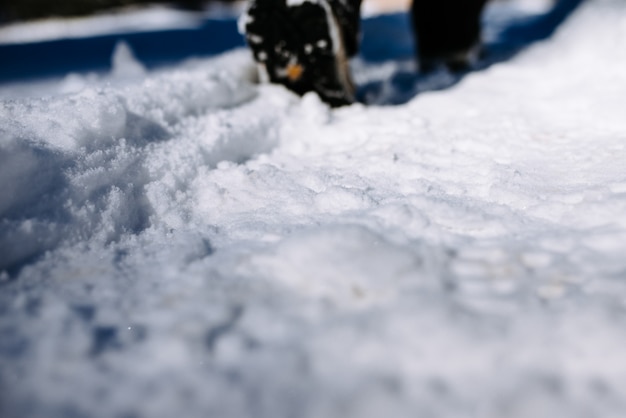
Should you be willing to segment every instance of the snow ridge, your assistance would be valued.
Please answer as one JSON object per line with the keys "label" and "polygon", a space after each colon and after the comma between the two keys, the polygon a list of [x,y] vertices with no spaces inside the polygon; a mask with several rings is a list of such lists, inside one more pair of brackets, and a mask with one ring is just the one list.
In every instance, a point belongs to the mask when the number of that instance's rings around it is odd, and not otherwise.
{"label": "snow ridge", "polygon": [[[62,243],[93,239],[103,243],[117,242],[124,233],[139,233],[151,224],[150,217],[154,214],[145,194],[154,178],[173,175],[173,158],[162,164],[157,160],[149,161],[147,157],[173,138],[179,138],[179,159],[188,158],[199,166],[215,167],[219,161],[243,162],[259,153],[268,151],[276,144],[270,135],[254,141],[254,135],[264,133],[268,128],[266,120],[252,118],[248,123],[233,123],[233,113],[222,110],[240,104],[240,111],[254,114],[259,105],[241,105],[253,99],[255,94],[250,84],[241,84],[243,80],[232,80],[218,68],[214,73],[176,73],[148,78],[138,87],[87,89],[73,96],[35,100],[19,100],[4,102],[0,110],[3,131],[0,157],[3,162],[0,172],[6,192],[0,202],[3,217],[0,237],[3,256],[0,263],[0,268],[11,269]],[[119,78],[130,76],[114,68],[113,75]]]}

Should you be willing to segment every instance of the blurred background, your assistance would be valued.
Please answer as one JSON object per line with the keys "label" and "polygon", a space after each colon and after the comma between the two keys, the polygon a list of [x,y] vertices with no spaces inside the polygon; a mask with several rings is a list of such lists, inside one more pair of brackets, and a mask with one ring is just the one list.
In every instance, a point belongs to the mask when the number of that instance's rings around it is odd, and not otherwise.
{"label": "blurred background", "polygon": [[[246,0],[123,0],[0,0],[0,24],[22,20],[28,20],[52,17],[64,17],[81,16],[128,7],[153,5],[158,4],[171,6],[177,9],[198,11],[206,9],[215,3],[240,3]],[[378,10],[399,10],[408,7],[408,0],[365,0],[364,8],[374,7]]]}
{"label": "blurred background", "polygon": [[[0,83],[37,77],[58,76],[71,72],[102,71],[110,67],[112,54],[120,41],[127,43],[140,61],[149,68],[190,58],[212,56],[244,45],[243,37],[237,32],[236,19],[242,12],[248,0],[0,0]],[[362,15],[369,16],[406,10],[410,0],[363,0]],[[399,42],[411,55],[412,47],[404,40]],[[408,29],[408,20],[403,18],[401,27],[405,33]],[[406,38],[403,33],[398,32],[402,38]]]}
{"label": "blurred background", "polygon": [[[203,59],[245,46],[245,42],[237,27],[237,21],[248,0],[0,0],[0,97],[18,97],[12,91],[24,92],[23,85],[33,85],[33,93],[44,94],[33,82],[55,80],[62,82],[79,78],[89,80],[123,73],[121,62],[138,74],[192,60]],[[420,81],[415,71],[415,40],[407,11],[412,0],[363,0],[362,42],[358,59],[352,63],[356,66],[375,63],[381,64],[374,81],[369,78],[355,80],[366,92],[371,84],[382,88],[389,82],[398,84],[398,89],[409,92],[411,98],[415,89],[410,86]],[[483,39],[488,53],[475,69],[485,68],[495,62],[506,60],[532,43],[548,37],[582,0],[491,0],[484,14]],[[425,85],[432,89],[431,80],[426,77]],[[447,86],[451,77],[444,77]],[[406,69],[393,72],[400,66]]]}
{"label": "blurred background", "polygon": [[208,2],[207,0],[171,0],[167,1],[159,0],[0,0],[0,22],[10,22],[18,20],[27,20],[51,17],[59,17],[82,16],[108,10],[131,6],[137,6],[155,4],[168,4],[181,9],[198,10],[203,9]]}

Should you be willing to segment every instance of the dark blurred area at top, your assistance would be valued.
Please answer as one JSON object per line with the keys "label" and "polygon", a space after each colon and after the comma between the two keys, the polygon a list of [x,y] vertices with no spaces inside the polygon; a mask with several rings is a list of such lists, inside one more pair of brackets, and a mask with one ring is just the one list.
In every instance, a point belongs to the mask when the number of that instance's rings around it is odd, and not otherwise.
{"label": "dark blurred area at top", "polygon": [[[0,0],[0,24],[20,20],[27,20],[59,16],[82,16],[105,10],[135,5],[164,4],[168,4],[182,9],[191,10],[201,10],[212,0],[171,0],[167,1],[161,0]],[[228,0],[219,0],[223,2]]]}

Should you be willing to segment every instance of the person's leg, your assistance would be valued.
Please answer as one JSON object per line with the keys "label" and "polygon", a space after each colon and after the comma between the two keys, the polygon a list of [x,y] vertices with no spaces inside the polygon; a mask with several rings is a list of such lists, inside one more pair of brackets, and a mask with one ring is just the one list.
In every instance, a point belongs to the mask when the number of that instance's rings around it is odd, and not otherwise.
{"label": "person's leg", "polygon": [[360,0],[251,0],[247,11],[241,20],[243,32],[262,73],[270,82],[280,84],[301,95],[311,91],[317,92],[322,99],[334,107],[354,102],[354,89],[347,63],[347,58],[355,54],[358,46],[359,14]]}
{"label": "person's leg", "polygon": [[487,0],[413,0],[412,9],[412,19],[415,32],[420,68],[425,72],[442,63],[452,70],[463,70],[471,65],[472,55],[480,47],[481,19],[482,11]]}

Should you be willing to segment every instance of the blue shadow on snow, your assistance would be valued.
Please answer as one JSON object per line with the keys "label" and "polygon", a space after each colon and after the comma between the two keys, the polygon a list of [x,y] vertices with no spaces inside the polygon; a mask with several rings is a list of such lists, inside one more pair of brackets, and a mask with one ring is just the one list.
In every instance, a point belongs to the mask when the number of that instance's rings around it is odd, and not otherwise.
{"label": "blue shadow on snow", "polygon": [[0,82],[23,81],[32,78],[39,78],[59,76],[72,72],[95,71],[104,71],[110,69],[111,57],[116,44],[122,40],[128,43],[139,60],[149,68],[164,64],[171,63],[195,56],[212,56],[244,45],[244,38],[238,33],[235,19],[225,20],[210,19],[198,28],[121,34],[72,39],[66,39],[35,43],[23,44],[0,45]]}
{"label": "blue shadow on snow", "polygon": [[[494,64],[508,60],[523,50],[535,43],[551,37],[557,29],[585,0],[556,0],[554,6],[543,14],[516,17],[506,21],[505,27],[497,33],[497,37],[486,44],[481,58],[474,68],[466,72],[453,74],[443,70],[423,74],[416,71],[416,62],[409,69],[396,71],[389,79],[373,81],[358,87],[357,97],[361,102],[388,105],[404,104],[420,93],[446,89],[456,84],[471,72],[483,70]],[[414,43],[410,18],[409,14],[392,14],[364,20],[363,25],[363,38],[361,56],[366,61],[373,62],[414,60]],[[487,20],[483,23],[486,28],[491,23]]]}

